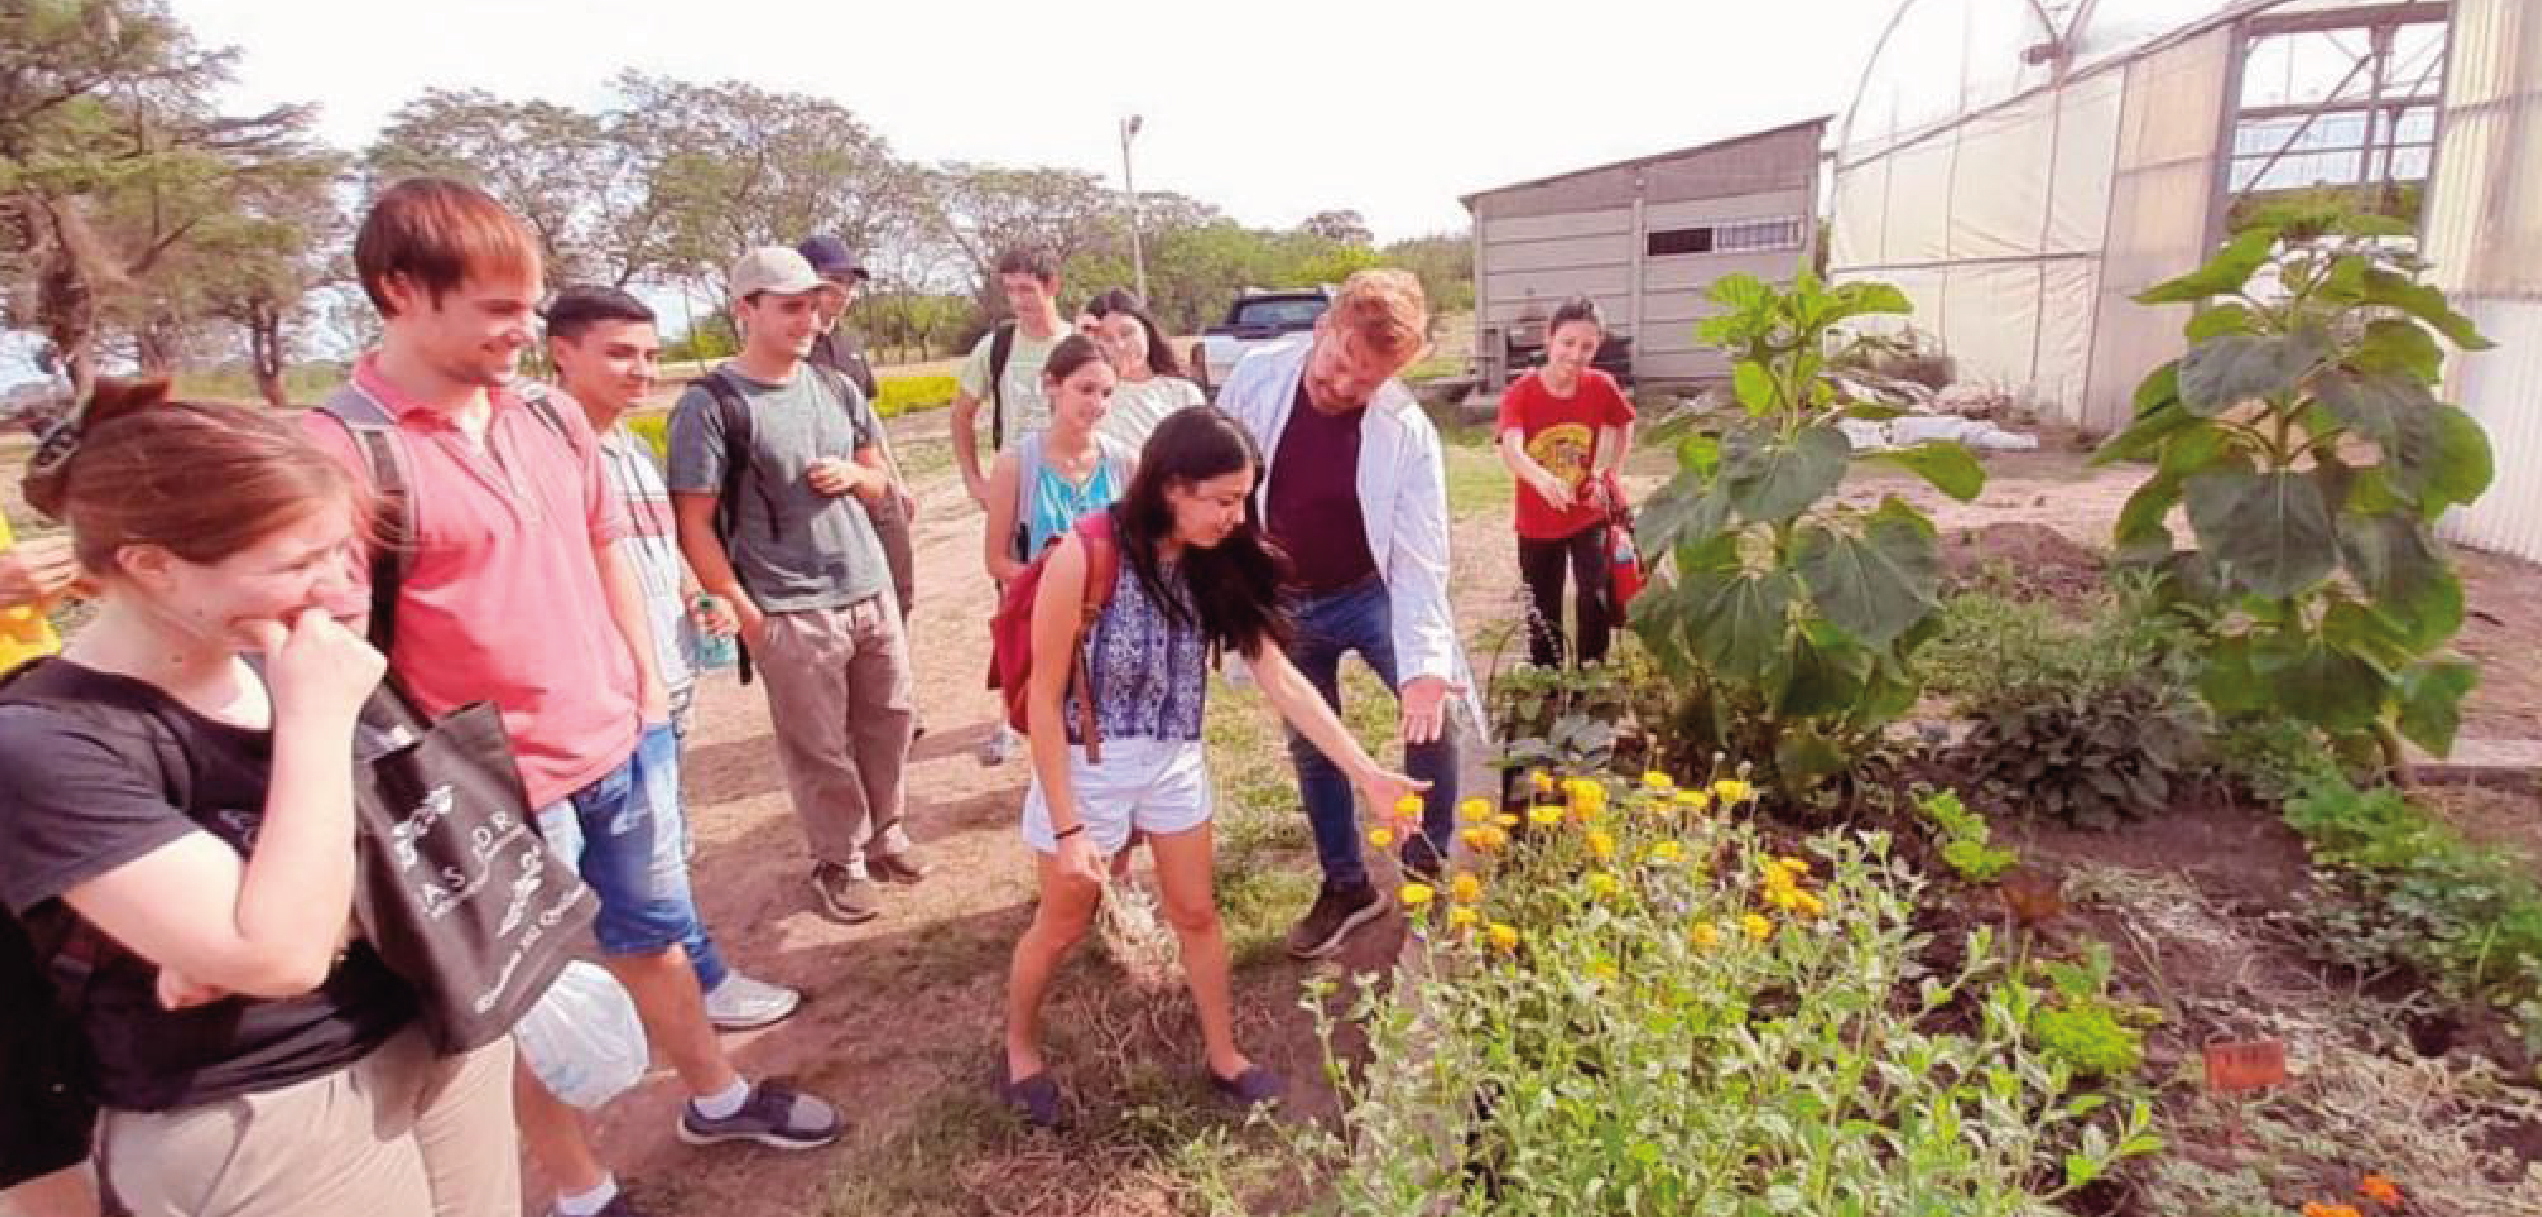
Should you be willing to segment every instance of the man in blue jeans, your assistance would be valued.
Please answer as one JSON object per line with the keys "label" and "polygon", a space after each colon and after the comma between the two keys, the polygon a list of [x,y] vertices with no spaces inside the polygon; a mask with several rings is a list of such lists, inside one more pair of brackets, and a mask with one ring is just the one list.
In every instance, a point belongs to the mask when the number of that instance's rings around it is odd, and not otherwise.
{"label": "man in blue jeans", "polygon": [[[1258,351],[1231,372],[1217,403],[1254,433],[1267,462],[1258,503],[1267,530],[1291,556],[1296,633],[1288,657],[1338,710],[1340,661],[1355,650],[1399,699],[1407,775],[1428,782],[1420,831],[1405,840],[1401,864],[1412,875],[1436,876],[1453,834],[1456,758],[1446,722],[1449,699],[1468,690],[1447,594],[1448,531],[1441,449],[1436,430],[1395,376],[1425,347],[1428,308],[1417,279],[1401,270],[1370,270],[1351,276],[1309,337]],[[1330,956],[1353,930],[1382,916],[1386,906],[1366,872],[1351,785],[1320,752],[1292,732],[1288,742],[1324,876],[1320,895],[1288,938],[1289,953],[1302,959]]]}

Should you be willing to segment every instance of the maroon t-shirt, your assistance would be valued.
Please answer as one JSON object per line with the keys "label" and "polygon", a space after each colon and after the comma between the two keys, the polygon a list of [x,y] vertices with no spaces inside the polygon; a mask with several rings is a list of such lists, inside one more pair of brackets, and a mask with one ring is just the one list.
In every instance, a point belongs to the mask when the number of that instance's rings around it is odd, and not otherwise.
{"label": "maroon t-shirt", "polygon": [[1375,573],[1376,565],[1368,545],[1356,478],[1361,447],[1365,407],[1331,415],[1314,408],[1302,383],[1273,455],[1274,471],[1265,508],[1265,527],[1292,559],[1292,587],[1316,595],[1349,587]]}

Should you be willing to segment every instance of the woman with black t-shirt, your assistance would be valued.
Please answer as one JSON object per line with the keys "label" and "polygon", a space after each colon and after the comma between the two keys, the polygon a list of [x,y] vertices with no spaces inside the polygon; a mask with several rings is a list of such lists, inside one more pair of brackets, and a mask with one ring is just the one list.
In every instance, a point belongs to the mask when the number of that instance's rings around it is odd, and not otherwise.
{"label": "woman with black t-shirt", "polygon": [[353,565],[367,500],[348,474],[288,421],[261,409],[165,402],[165,386],[107,383],[72,428],[47,440],[25,480],[29,504],[70,526],[81,567],[97,586],[97,614],[57,658],[29,664],[0,686],[0,895],[47,957],[56,1003],[78,1026],[101,1114],[96,1143],[106,1187],[138,1216],[356,1214],[360,1217],[470,1217],[519,1211],[518,1158],[511,1116],[509,1040],[459,1058],[437,1058],[420,1028],[415,994],[348,930],[355,877],[353,731],[359,711],[381,678],[383,658],[335,616],[360,610]]}

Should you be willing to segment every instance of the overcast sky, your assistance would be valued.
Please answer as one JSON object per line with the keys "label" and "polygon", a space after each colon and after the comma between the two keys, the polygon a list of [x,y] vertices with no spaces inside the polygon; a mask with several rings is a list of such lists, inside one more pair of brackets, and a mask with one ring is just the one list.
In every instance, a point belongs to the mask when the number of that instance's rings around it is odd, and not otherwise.
{"label": "overcast sky", "polygon": [[1119,182],[1118,120],[1136,112],[1147,121],[1133,148],[1140,186],[1188,193],[1256,226],[1288,226],[1323,208],[1357,208],[1384,240],[1462,228],[1461,193],[1842,111],[1894,0],[1461,0],[1273,0],[1258,4],[1121,0],[1092,4],[783,0],[171,0],[204,43],[239,47],[237,104],[318,100],[327,139],[358,148],[396,107],[430,86],[482,88],[503,96],[597,105],[612,74],[628,66],[699,81],[733,78],[838,100],[909,159],[1082,167]]}

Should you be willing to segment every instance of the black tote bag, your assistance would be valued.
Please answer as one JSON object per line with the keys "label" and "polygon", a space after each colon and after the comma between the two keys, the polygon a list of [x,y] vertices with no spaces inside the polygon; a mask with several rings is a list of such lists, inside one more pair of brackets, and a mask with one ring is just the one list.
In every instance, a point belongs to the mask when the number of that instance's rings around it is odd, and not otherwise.
{"label": "black tote bag", "polygon": [[357,738],[355,776],[360,870],[353,910],[359,929],[390,968],[417,989],[428,1034],[443,1054],[461,1054],[505,1036],[589,939],[597,902],[567,861],[550,852],[531,815],[500,714],[490,703],[474,703],[438,720],[426,720],[391,680],[365,708]]}

